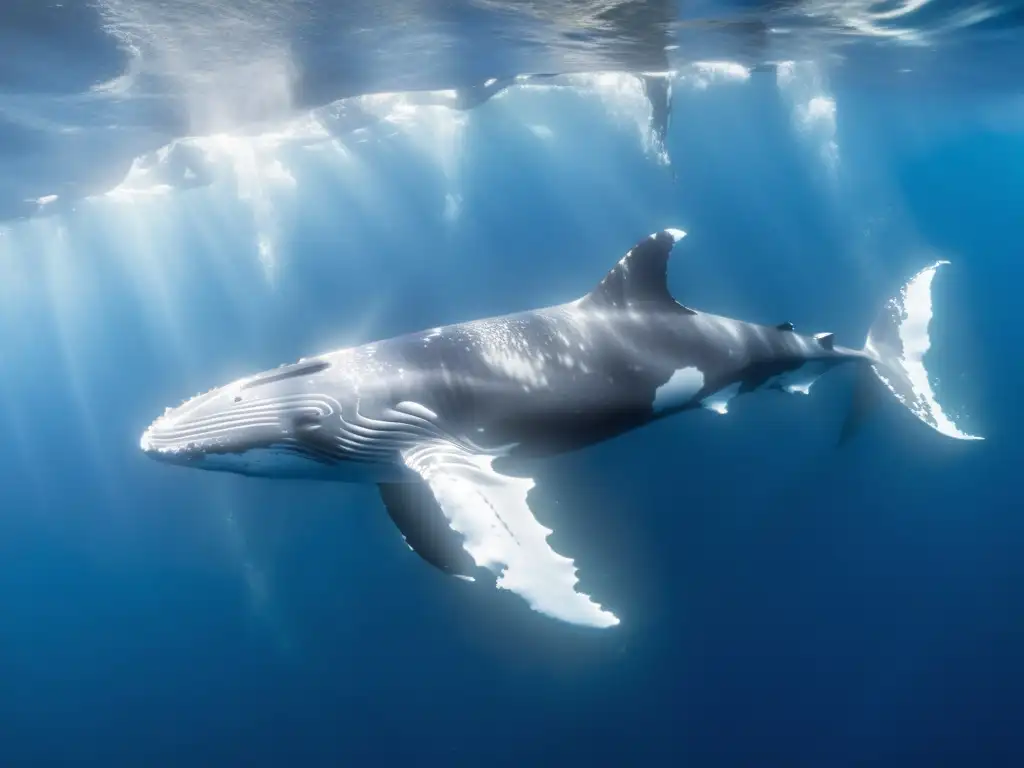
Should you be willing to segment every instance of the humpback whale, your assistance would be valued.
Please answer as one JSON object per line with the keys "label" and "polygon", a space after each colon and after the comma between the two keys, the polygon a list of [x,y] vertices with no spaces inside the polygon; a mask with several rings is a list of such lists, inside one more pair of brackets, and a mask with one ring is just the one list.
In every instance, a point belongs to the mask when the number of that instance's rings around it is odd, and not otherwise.
{"label": "humpback whale", "polygon": [[668,257],[685,232],[667,228],[638,241],[588,294],[566,304],[424,330],[308,358],[227,384],[166,411],[141,435],[140,448],[151,457],[172,464],[259,477],[309,478],[378,484],[384,505],[410,549],[441,572],[472,581],[482,576],[522,597],[536,611],[573,624],[605,628],[620,623],[615,614],[578,590],[575,563],[548,545],[549,530],[536,520],[528,498],[534,479],[502,472],[504,459],[531,460],[583,448],[675,414],[703,408],[723,415],[734,398],[763,389],[805,394],[822,374],[841,365],[853,366],[859,373],[840,439],[848,440],[887,392],[922,421],[949,438],[979,439],[960,431],[938,404],[922,360],[929,347],[932,280],[943,261],[919,271],[882,307],[861,348],[842,348],[831,333],[800,334],[791,323],[765,326],[699,311],[677,301],[667,289]]}

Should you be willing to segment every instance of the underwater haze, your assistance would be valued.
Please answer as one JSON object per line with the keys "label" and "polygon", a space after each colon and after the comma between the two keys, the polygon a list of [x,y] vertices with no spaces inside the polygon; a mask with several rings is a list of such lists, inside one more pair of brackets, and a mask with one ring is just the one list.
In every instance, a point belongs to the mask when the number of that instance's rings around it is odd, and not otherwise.
{"label": "underwater haze", "polygon": [[[139,766],[780,766],[1019,766],[1024,764],[1024,495],[1017,484],[1024,428],[1020,237],[1024,182],[1024,8],[1007,0],[704,0],[400,1],[254,0],[17,0],[0,7],[0,654],[0,765]],[[236,379],[325,352],[437,326],[569,302],[586,294],[643,237],[669,227],[686,231],[669,264],[670,292],[687,307],[806,333],[833,332],[837,343],[859,350],[879,309],[913,274],[937,261],[926,366],[950,424],[985,441],[948,439],[889,399],[851,441],[837,446],[855,382],[849,370],[824,376],[807,397],[767,392],[736,399],[723,414],[700,408],[535,465],[530,505],[556,551],[574,559],[581,590],[619,617],[611,628],[578,627],[535,611],[514,592],[449,578],[407,548],[373,485],[243,477],[155,463],[139,447],[143,431],[169,406]]]}

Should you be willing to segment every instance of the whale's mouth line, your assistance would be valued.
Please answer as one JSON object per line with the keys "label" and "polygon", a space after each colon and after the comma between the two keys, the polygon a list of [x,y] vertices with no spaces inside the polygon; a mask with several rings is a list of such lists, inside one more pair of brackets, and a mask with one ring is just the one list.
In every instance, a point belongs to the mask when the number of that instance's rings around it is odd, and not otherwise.
{"label": "whale's mouth line", "polygon": [[[298,394],[281,396],[244,403],[233,403],[225,410],[195,417],[190,416],[200,407],[210,403],[211,399],[207,396],[197,405],[189,402],[157,419],[142,433],[139,447],[146,453],[161,456],[189,453],[241,453],[253,447],[264,446],[288,437],[290,425],[296,422],[317,423],[340,411],[339,405],[330,398],[317,395]],[[225,398],[233,393],[224,392]]]}

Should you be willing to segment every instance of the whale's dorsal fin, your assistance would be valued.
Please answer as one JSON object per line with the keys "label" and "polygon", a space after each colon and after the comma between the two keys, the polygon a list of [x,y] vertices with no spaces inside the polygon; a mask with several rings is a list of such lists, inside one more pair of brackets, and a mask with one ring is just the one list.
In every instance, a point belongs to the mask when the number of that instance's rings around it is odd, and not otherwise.
{"label": "whale's dorsal fin", "polygon": [[696,314],[693,310],[679,304],[670,294],[667,284],[667,268],[669,256],[675,244],[685,236],[685,232],[677,229],[666,229],[650,235],[635,245],[607,274],[598,286],[583,299],[583,303],[594,306],[603,306],[620,309],[650,307],[669,308],[691,314]]}
{"label": "whale's dorsal fin", "polygon": [[831,351],[834,349],[835,342],[833,333],[818,333],[814,335],[815,339],[823,349]]}

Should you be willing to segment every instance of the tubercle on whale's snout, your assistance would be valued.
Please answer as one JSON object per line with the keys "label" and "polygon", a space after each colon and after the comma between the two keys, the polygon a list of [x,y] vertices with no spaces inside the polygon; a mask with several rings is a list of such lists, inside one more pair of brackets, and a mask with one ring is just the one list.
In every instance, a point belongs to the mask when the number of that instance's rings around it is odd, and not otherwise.
{"label": "tubercle on whale's snout", "polygon": [[157,437],[163,417],[144,430],[139,440],[139,447],[142,452],[152,456],[185,456],[199,449],[201,444],[197,441],[191,441],[161,446]]}
{"label": "tubercle on whale's snout", "polygon": [[218,390],[212,390],[187,400],[176,408],[170,406],[143,431],[139,440],[139,448],[148,455],[156,457],[183,457],[200,448],[200,443],[194,440],[180,442],[166,439],[170,437],[167,433],[175,429],[181,420],[183,412],[187,412],[190,405],[197,404],[203,399],[215,394]]}
{"label": "tubercle on whale's snout", "polygon": [[139,448],[146,455],[159,461],[175,464],[195,465],[203,461],[210,451],[216,451],[218,446],[215,442],[196,440],[189,440],[184,442],[162,441],[158,434],[154,436],[154,425],[144,430],[139,440]]}
{"label": "tubercle on whale's snout", "polygon": [[142,451],[150,455],[159,456],[183,455],[199,447],[197,442],[166,445],[160,445],[160,433],[174,428],[191,413],[201,406],[222,395],[229,390],[236,391],[241,382],[235,382],[225,387],[215,387],[186,399],[178,406],[167,406],[160,415],[145,429],[140,437],[139,446]]}
{"label": "tubercle on whale's snout", "polygon": [[167,424],[169,415],[175,410],[171,407],[167,407],[163,414],[146,427],[142,433],[139,440],[139,446],[140,450],[147,454],[154,455],[162,452],[158,446],[155,437],[159,430]]}

